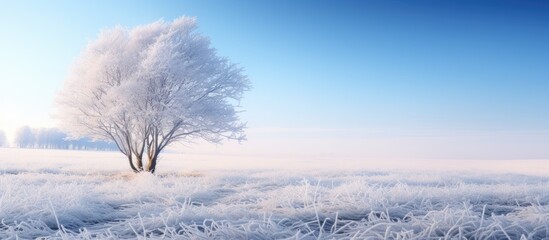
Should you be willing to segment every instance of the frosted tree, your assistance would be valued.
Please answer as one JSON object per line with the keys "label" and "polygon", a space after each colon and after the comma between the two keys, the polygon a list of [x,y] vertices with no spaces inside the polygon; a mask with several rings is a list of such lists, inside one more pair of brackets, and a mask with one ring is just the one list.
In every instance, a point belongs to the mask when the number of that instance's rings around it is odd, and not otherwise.
{"label": "frosted tree", "polygon": [[23,126],[17,130],[15,137],[15,145],[20,148],[34,148],[35,144],[35,136],[33,130],[28,126]]}
{"label": "frosted tree", "polygon": [[133,171],[155,171],[159,154],[169,145],[176,142],[189,142],[199,138],[214,143],[219,143],[225,139],[241,141],[245,139],[244,125],[237,116],[240,101],[244,92],[249,89],[249,81],[241,69],[227,59],[217,55],[208,38],[196,32],[196,22],[194,18],[182,17],[171,22],[160,21],[130,29],[119,27],[102,31],[97,39],[89,44],[73,67],[58,98],[59,116],[73,137],[89,136],[95,139],[109,140],[115,143],[120,151],[126,156]]}

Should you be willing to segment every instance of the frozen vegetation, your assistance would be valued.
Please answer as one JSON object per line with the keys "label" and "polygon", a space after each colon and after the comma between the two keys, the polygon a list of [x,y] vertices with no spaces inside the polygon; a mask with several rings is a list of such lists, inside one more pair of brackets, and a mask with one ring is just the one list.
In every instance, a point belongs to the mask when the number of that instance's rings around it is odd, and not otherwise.
{"label": "frozen vegetation", "polygon": [[394,162],[338,160],[320,159],[308,161],[290,158],[280,160],[257,157],[230,157],[166,153],[160,160],[156,176],[149,173],[134,174],[128,171],[125,159],[117,153],[76,151],[0,149],[0,239],[26,239],[30,238],[63,239],[173,238],[182,239],[434,239],[442,238],[463,239],[541,239],[549,237],[549,178],[545,173],[549,170],[544,161],[412,161]]}

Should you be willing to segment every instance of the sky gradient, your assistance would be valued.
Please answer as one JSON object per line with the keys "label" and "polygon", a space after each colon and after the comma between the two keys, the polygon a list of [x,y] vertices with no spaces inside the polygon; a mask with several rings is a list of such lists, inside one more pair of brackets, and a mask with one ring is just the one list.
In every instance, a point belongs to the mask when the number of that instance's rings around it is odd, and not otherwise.
{"label": "sky gradient", "polygon": [[298,156],[366,158],[507,159],[549,159],[549,3],[538,1],[233,1],[54,1],[42,2],[20,1],[2,1],[0,11],[0,92],[0,128],[12,133],[20,125],[43,126],[60,125],[50,118],[54,110],[54,97],[61,87],[71,65],[89,40],[93,40],[100,30],[118,25],[130,27],[162,19],[170,20],[183,15],[198,17],[199,31],[208,36],[219,53],[244,67],[254,86],[242,103],[245,111],[241,116],[249,125],[249,141],[240,145],[232,143],[215,147],[199,144],[185,150],[237,154],[275,154]]}

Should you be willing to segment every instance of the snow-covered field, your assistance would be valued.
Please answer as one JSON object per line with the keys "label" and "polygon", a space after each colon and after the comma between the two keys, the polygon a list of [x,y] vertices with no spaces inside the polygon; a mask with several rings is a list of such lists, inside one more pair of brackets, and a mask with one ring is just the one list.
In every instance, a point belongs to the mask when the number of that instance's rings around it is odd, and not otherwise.
{"label": "snow-covered field", "polygon": [[72,151],[0,149],[0,239],[22,239],[35,238],[70,239],[165,238],[188,239],[435,239],[443,238],[462,239],[540,239],[549,238],[549,161],[537,160],[473,161],[442,160],[436,161],[362,161],[339,159],[301,159],[297,157],[280,158],[178,154],[165,154],[159,163],[157,176],[131,173],[123,156],[119,153]]}

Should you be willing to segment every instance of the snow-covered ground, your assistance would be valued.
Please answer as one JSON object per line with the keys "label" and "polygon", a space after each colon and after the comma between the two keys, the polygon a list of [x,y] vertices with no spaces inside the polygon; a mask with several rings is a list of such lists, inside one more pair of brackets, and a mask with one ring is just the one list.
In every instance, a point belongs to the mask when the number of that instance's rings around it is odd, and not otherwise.
{"label": "snow-covered ground", "polygon": [[540,160],[468,161],[449,160],[363,161],[330,158],[306,159],[297,157],[271,158],[263,156],[230,156],[175,154],[164,154],[158,166],[158,176],[131,173],[122,154],[106,152],[0,149],[0,239],[24,239],[41,237],[59,239],[168,238],[189,239],[435,239],[447,237],[457,239],[541,239],[549,237],[549,161]]}

